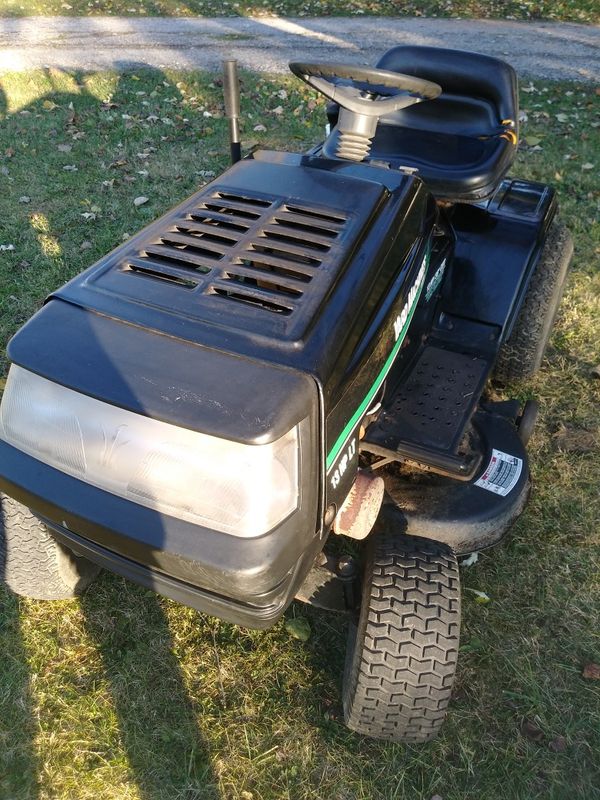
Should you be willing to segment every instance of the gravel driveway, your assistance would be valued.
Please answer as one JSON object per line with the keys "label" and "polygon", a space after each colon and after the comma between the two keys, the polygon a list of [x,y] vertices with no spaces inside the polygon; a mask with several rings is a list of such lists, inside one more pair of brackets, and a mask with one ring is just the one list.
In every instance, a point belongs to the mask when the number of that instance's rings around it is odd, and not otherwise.
{"label": "gravel driveway", "polygon": [[458,20],[361,17],[295,18],[264,17],[248,18],[185,18],[37,17],[16,19],[0,18],[0,70],[21,70],[49,66],[71,69],[130,69],[142,65],[183,69],[201,68],[216,69],[224,57],[236,56],[244,67],[260,71],[283,72],[292,58],[339,60],[372,64],[383,51],[398,43],[423,44],[467,49],[498,56],[511,62],[522,76],[547,78],[600,81],[600,27],[570,24],[489,20]]}

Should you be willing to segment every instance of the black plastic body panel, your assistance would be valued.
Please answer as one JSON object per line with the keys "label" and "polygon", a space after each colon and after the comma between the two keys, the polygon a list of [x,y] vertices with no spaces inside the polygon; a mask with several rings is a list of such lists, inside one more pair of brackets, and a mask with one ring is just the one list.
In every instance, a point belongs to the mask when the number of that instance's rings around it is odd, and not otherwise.
{"label": "black plastic body panel", "polygon": [[129,324],[60,300],[55,299],[45,305],[11,340],[8,351],[11,360],[53,381],[95,398],[149,417],[215,436],[249,444],[263,444],[276,440],[305,418],[318,416],[318,392],[314,380],[304,373],[230,354]]}
{"label": "black plastic body panel", "polygon": [[[554,191],[543,184],[507,179],[500,186],[489,202],[479,205],[457,205],[450,219],[456,236],[455,251],[451,269],[445,284],[441,308],[444,315],[441,319],[442,338],[447,339],[451,330],[446,321],[458,318],[489,327],[489,335],[493,337],[496,351],[509,335],[523,298],[547,229],[556,211],[557,203]],[[480,346],[477,339],[484,339],[483,331],[475,338],[476,346]]]}
{"label": "black plastic body panel", "polygon": [[[275,622],[285,609],[322,544],[317,527],[318,486],[311,471],[305,471],[302,502],[299,509],[272,531],[258,538],[244,539],[206,529],[156,512],[80,481],[46,465],[0,440],[0,489],[30,508],[66,540],[70,537],[80,548],[86,543],[92,558],[102,564],[104,558],[130,567],[132,578],[146,584],[154,576],[156,588],[169,596],[168,585],[187,587],[189,604],[210,612],[209,600],[213,595],[230,598],[233,610],[239,604],[247,608],[243,619],[232,612],[227,618],[242,624],[264,627]],[[310,433],[316,439],[316,429]]]}
{"label": "black plastic body panel", "polygon": [[[335,472],[335,460],[348,457],[338,440],[365,399],[395,343],[394,324],[417,280],[424,262],[429,258],[436,208],[420,180],[383,168],[319,158],[262,152],[236,166],[53,294],[48,304],[11,342],[8,355],[19,365],[102,400],[186,425],[202,432],[250,442],[268,441],[308,409],[308,377],[318,387],[322,433],[317,474],[325,486],[325,468]],[[213,294],[229,273],[246,269],[245,264],[275,229],[287,239],[276,246],[296,257],[297,243],[290,247],[288,236],[297,225],[322,248],[320,226],[339,228],[318,267],[290,262],[289,269],[305,268],[316,273],[284,315]],[[229,248],[217,242],[214,234],[200,242],[216,252],[187,255],[171,247],[166,264],[164,241],[181,240],[180,229],[186,225],[207,227],[203,214],[219,225],[228,210],[226,225],[244,229]],[[319,507],[342,503],[356,473],[357,449],[353,448],[354,460],[334,487],[330,482]],[[189,270],[195,289],[172,282],[184,269],[172,264],[174,256],[202,261],[200,271]],[[244,405],[260,408],[255,433],[251,414],[242,415]],[[229,425],[227,410],[231,403],[237,420]],[[220,236],[228,236],[229,228],[212,228]],[[159,270],[170,272],[169,280],[158,279]],[[251,289],[256,296],[265,290],[259,284]],[[146,271],[136,272],[142,260]]]}

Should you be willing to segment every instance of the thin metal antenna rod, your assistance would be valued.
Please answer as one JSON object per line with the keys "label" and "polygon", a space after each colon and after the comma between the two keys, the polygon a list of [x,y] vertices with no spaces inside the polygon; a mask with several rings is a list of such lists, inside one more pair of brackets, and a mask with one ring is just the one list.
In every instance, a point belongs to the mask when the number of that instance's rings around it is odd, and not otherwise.
{"label": "thin metal antenna rod", "polygon": [[237,60],[233,59],[223,60],[223,66],[224,76],[223,85],[225,109],[226,115],[229,118],[231,162],[235,163],[241,159],[240,128],[239,124],[240,108],[240,100],[239,81],[237,67]]}

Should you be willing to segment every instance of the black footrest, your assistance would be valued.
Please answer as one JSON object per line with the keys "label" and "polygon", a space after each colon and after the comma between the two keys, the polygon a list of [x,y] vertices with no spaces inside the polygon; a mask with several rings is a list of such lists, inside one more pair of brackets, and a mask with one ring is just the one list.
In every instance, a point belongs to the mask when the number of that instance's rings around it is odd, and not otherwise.
{"label": "black footrest", "polygon": [[483,389],[490,367],[486,359],[429,345],[425,347],[415,361],[411,371],[401,382],[396,393],[381,414],[378,420],[368,427],[363,443],[364,448],[380,454],[418,462],[424,466],[458,475],[464,475],[473,469],[473,459],[469,454],[458,451],[470,419]]}

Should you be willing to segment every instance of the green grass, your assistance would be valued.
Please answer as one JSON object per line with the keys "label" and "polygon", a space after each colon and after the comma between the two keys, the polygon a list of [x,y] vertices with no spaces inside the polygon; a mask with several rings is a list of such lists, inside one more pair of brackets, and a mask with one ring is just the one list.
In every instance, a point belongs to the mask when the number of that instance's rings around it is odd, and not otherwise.
{"label": "green grass", "polygon": [[243,16],[273,14],[280,16],[321,16],[376,15],[395,16],[536,19],[560,20],[584,23],[592,23],[600,21],[600,11],[596,0],[0,0],[0,16],[49,15],[88,15],[161,16]]}
{"label": "green grass", "polygon": [[[530,505],[506,542],[463,571],[464,586],[486,592],[492,602],[480,606],[465,591],[463,649],[455,694],[441,739],[423,747],[390,746],[357,737],[341,726],[339,701],[345,630],[344,620],[295,605],[286,614],[308,616],[314,633],[305,645],[289,637],[282,622],[266,633],[250,632],[199,614],[105,573],[81,601],[52,604],[21,600],[0,589],[0,799],[5,800],[282,800],[428,800],[437,793],[445,800],[593,800],[600,797],[600,684],[580,675],[586,662],[600,662],[598,623],[600,608],[600,468],[597,439],[584,454],[568,446],[583,429],[597,434],[600,381],[590,378],[590,368],[600,362],[600,243],[598,173],[600,162],[599,97],[586,85],[538,84],[521,96],[528,116],[516,174],[556,184],[575,241],[576,259],[549,355],[537,380],[515,391],[541,400],[542,415],[531,443],[534,483]],[[219,94],[210,76],[162,74],[70,76],[57,72],[0,76],[0,245],[15,247],[0,252],[0,337],[3,343],[52,290],[226,166],[227,144]],[[297,83],[245,74],[244,139],[300,150],[318,140],[324,120],[323,103]],[[541,741],[532,741],[519,732],[525,719],[541,729]],[[570,433],[559,450],[555,434],[563,425]],[[142,194],[150,201],[137,209],[132,201]],[[263,120],[267,131],[252,130]]]}

